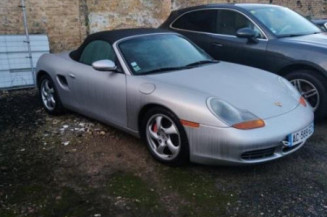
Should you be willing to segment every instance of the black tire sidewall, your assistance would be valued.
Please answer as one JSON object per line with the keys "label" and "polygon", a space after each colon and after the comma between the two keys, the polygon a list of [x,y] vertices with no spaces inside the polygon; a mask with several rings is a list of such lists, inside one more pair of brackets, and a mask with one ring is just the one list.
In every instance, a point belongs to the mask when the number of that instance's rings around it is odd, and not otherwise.
{"label": "black tire sidewall", "polygon": [[[177,116],[172,112],[167,109],[160,107],[157,107],[150,109],[145,115],[142,121],[141,128],[141,136],[144,141],[146,144],[147,148],[151,154],[152,157],[158,161],[167,165],[174,166],[179,166],[184,165],[189,162],[189,146],[187,136],[185,130]],[[146,130],[147,124],[150,118],[155,115],[158,115],[161,114],[169,117],[174,123],[178,129],[180,135],[181,143],[181,149],[179,153],[174,159],[170,160],[165,160],[160,158],[155,154],[150,146],[149,142],[146,135]]]}
{"label": "black tire sidewall", "polygon": [[301,79],[306,80],[313,84],[315,86],[319,93],[320,97],[320,104],[318,108],[315,112],[315,119],[316,121],[320,121],[327,117],[327,86],[326,88],[327,83],[327,79],[320,75],[314,71],[308,70],[299,70],[290,73],[285,76],[288,80]]}
{"label": "black tire sidewall", "polygon": [[[57,89],[53,81],[49,75],[45,74],[43,75],[42,75],[38,83],[39,95],[39,97],[41,101],[43,107],[46,111],[48,113],[52,115],[57,115],[62,113],[63,111],[63,107],[59,98],[58,94]],[[47,109],[43,102],[42,97],[41,89],[41,85],[44,80],[48,80],[50,82],[54,89],[54,96],[56,103],[54,110],[51,110]]]}

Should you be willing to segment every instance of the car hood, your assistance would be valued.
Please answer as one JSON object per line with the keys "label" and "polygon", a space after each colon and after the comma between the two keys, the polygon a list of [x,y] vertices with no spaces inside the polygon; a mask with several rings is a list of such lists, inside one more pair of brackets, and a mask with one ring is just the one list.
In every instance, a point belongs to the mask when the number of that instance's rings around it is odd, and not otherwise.
{"label": "car hood", "polygon": [[302,36],[294,37],[290,37],[279,39],[284,42],[294,43],[312,46],[323,47],[327,48],[327,33],[318,33],[320,34],[315,34]]}
{"label": "car hood", "polygon": [[151,75],[146,76],[149,78],[155,83],[160,83],[172,85],[175,87],[185,88],[195,90],[205,94],[208,97],[216,97],[227,102],[240,109],[248,110],[257,116],[263,119],[267,119],[273,117],[286,113],[294,109],[298,104],[298,100],[293,97],[288,87],[280,82],[277,75],[254,68],[225,62],[221,62],[216,64],[212,64],[190,69]]}

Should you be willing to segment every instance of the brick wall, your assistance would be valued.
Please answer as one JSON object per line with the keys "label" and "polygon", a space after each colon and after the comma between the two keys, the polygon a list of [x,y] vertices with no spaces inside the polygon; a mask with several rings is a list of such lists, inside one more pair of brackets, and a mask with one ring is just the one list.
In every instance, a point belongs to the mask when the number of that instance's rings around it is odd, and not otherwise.
{"label": "brick wall", "polygon": [[[76,48],[84,39],[87,34],[103,30],[119,28],[136,27],[144,26],[149,27],[156,27],[165,20],[172,10],[189,6],[210,3],[226,3],[247,2],[272,3],[286,6],[295,10],[306,16],[317,17],[327,17],[327,0],[26,0],[26,7],[28,18],[28,24],[30,33],[35,33],[48,34],[50,41],[51,51],[55,52],[72,49]],[[0,34],[24,34],[24,29],[21,10],[18,6],[20,5],[20,0],[0,0]]]}
{"label": "brick wall", "polygon": [[[85,36],[85,24],[84,17],[80,15],[80,0],[26,0],[26,9],[28,17],[28,24],[30,33],[40,34],[48,34],[51,44],[52,51],[59,51],[71,48],[76,47]],[[21,8],[18,7],[21,1],[19,0],[0,0],[0,34],[24,34],[24,28]]]}

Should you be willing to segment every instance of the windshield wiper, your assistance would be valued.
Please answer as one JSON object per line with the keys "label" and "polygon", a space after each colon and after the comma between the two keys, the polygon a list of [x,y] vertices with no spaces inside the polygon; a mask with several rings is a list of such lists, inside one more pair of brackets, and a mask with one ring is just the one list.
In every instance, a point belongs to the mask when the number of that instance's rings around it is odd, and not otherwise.
{"label": "windshield wiper", "polygon": [[284,35],[279,35],[278,38],[295,37],[296,37],[308,35],[309,34],[282,34]]}
{"label": "windshield wiper", "polygon": [[197,66],[205,64],[213,63],[217,63],[220,61],[215,60],[211,59],[213,60],[206,60],[198,61],[187,65],[185,66],[189,68],[192,67]]}
{"label": "windshield wiper", "polygon": [[158,73],[167,71],[171,71],[187,69],[204,64],[213,63],[217,63],[220,61],[214,60],[201,60],[203,61],[198,61],[190,64],[184,65],[186,66],[174,67],[165,67],[152,70],[141,73],[142,74],[147,74]]}
{"label": "windshield wiper", "polygon": [[185,66],[181,66],[183,67],[165,67],[152,70],[141,73],[143,74],[147,74],[158,73],[168,71],[172,71],[186,69],[188,68]]}

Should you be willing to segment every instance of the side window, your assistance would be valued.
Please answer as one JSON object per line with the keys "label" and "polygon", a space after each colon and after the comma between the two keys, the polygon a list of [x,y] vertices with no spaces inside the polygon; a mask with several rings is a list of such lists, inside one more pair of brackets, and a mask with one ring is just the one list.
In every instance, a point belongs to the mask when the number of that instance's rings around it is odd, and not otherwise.
{"label": "side window", "polygon": [[217,21],[217,33],[220,34],[229,35],[233,35],[235,36],[237,31],[242,28],[250,28],[254,30],[257,34],[257,38],[264,38],[259,29],[247,18],[243,15],[237,12],[228,10],[221,10],[218,12]]}
{"label": "side window", "polygon": [[172,26],[176,28],[188,30],[205,32],[214,33],[216,30],[217,10],[201,10],[199,11],[191,12],[184,15],[174,22]]}
{"label": "side window", "polygon": [[79,60],[80,64],[81,63],[89,65],[92,65],[93,62],[100,60],[104,60],[106,59],[114,61],[116,57],[113,49],[111,45],[107,42],[99,40],[97,40],[88,44],[84,49]]}

